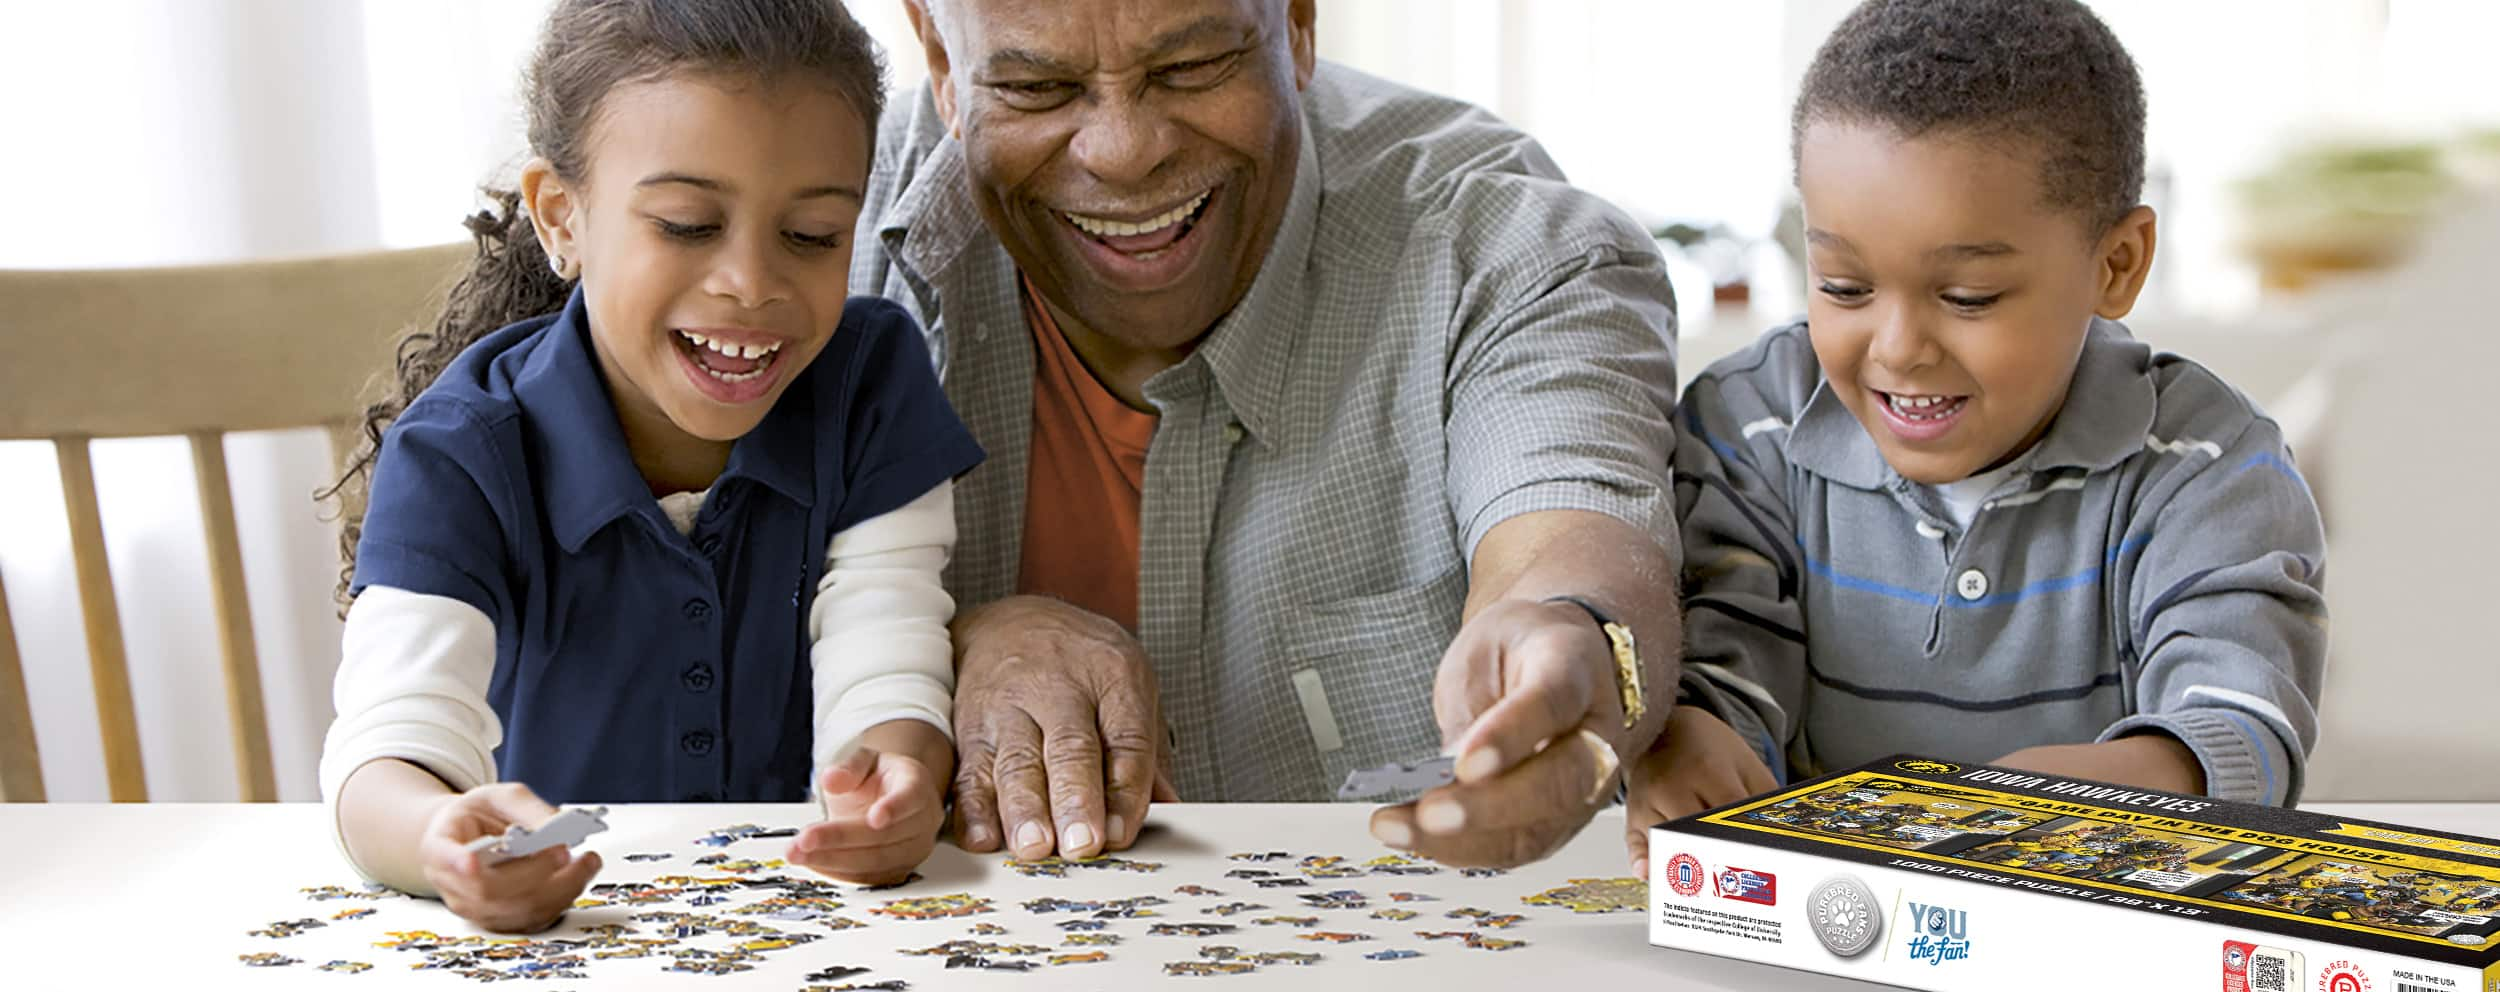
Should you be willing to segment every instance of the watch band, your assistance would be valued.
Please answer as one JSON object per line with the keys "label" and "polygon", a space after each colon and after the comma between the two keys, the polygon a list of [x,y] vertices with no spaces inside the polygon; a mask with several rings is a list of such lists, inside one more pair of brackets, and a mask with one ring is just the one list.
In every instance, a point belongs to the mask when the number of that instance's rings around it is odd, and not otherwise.
{"label": "watch band", "polygon": [[1616,676],[1624,718],[1624,726],[1627,730],[1635,727],[1646,712],[1645,682],[1633,635],[1627,626],[1616,621],[1597,606],[1582,597],[1571,595],[1560,595],[1546,598],[1547,603],[1569,603],[1587,613],[1598,625],[1602,634],[1607,638],[1616,667]]}

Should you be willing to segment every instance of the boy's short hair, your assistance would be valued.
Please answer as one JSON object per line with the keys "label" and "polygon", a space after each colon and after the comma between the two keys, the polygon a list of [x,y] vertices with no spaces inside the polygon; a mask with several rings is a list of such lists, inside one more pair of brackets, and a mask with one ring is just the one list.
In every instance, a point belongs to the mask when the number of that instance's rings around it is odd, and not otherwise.
{"label": "boy's short hair", "polygon": [[2096,234],[2140,203],[2145,157],[2145,100],[2136,65],[2112,32],[2078,0],[1866,0],[1835,28],[1808,69],[1792,117],[1792,156],[1809,125],[1825,121],[1880,124],[1912,137],[1955,131],[2020,136],[2039,143],[2044,194],[2051,207],[2077,210],[2093,221]]}

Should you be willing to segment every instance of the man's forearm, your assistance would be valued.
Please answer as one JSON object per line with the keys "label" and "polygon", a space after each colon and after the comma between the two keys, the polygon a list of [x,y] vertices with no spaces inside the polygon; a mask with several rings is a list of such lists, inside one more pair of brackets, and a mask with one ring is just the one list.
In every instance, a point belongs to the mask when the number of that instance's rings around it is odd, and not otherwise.
{"label": "man's forearm", "polygon": [[[1642,666],[1646,715],[1625,738],[1626,754],[1640,754],[1662,730],[1674,698],[1682,641],[1681,613],[1675,592],[1676,560],[1654,535],[1609,515],[1584,511],[1554,510],[1524,514],[1494,526],[1480,543],[1471,567],[1467,614],[1470,619],[1489,604],[1511,599],[1539,601],[1571,595],[1589,601],[1632,630]],[[1610,659],[1601,680],[1611,692],[1617,677]]]}

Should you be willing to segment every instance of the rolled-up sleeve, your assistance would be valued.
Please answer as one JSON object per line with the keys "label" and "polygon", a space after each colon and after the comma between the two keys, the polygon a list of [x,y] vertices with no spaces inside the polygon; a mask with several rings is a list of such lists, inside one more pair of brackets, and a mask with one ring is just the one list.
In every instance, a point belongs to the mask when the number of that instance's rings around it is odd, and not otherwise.
{"label": "rolled-up sleeve", "polygon": [[1528,279],[1515,304],[1486,313],[1477,326],[1462,329],[1447,385],[1447,489],[1468,555],[1494,526],[1515,516],[1547,510],[1583,510],[1607,514],[1657,536],[1672,555],[1676,546],[1667,458],[1673,445],[1674,310],[1666,273],[1656,256],[1600,245]]}

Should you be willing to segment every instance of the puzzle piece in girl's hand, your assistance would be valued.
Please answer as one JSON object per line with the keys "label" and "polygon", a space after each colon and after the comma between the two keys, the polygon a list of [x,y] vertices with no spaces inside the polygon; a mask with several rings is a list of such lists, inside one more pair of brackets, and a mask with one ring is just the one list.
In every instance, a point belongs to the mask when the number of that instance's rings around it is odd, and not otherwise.
{"label": "puzzle piece in girl's hand", "polygon": [[1529,905],[1567,907],[1575,913],[1586,914],[1621,912],[1645,912],[1648,906],[1648,893],[1646,881],[1638,878],[1618,878],[1598,879],[1570,878],[1570,885],[1523,897],[1522,902]]}
{"label": "puzzle piece in girl's hand", "polygon": [[477,853],[482,866],[528,856],[553,847],[569,847],[582,843],[588,836],[608,829],[603,819],[608,807],[565,808],[534,830],[517,824],[509,826],[502,834],[479,838],[469,843],[468,848]]}
{"label": "puzzle piece in girl's hand", "polygon": [[1454,783],[1455,756],[1441,755],[1410,763],[1389,763],[1373,768],[1351,770],[1336,794],[1337,800],[1353,800],[1398,793],[1419,792]]}

